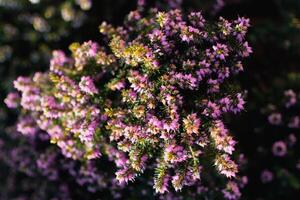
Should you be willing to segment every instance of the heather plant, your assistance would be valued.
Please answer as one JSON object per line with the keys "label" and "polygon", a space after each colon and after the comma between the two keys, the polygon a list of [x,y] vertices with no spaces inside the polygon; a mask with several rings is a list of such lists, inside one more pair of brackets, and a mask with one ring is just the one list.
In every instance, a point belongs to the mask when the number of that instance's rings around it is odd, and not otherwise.
{"label": "heather plant", "polygon": [[[232,23],[220,17],[218,23],[208,24],[200,13],[191,13],[185,21],[179,10],[175,10],[167,13],[156,13],[156,21],[151,20],[143,22],[150,30],[133,39],[128,37],[130,32],[122,30],[115,30],[105,24],[100,27],[101,32],[108,33],[111,39],[110,46],[116,57],[124,62],[125,70],[120,71],[120,76],[113,80],[112,90],[115,90],[115,84],[121,85],[122,104],[109,109],[108,116],[107,128],[111,133],[110,138],[118,143],[119,150],[129,154],[129,164],[125,164],[117,173],[117,179],[127,182],[143,170],[145,162],[152,157],[156,156],[154,187],[157,192],[163,193],[168,190],[168,183],[171,182],[176,191],[187,185],[197,181],[202,167],[200,163],[207,162],[215,165],[218,172],[230,178],[235,176],[237,172],[237,165],[229,158],[233,151],[235,142],[226,129],[222,120],[223,113],[239,113],[243,108],[244,101],[241,94],[228,86],[227,78],[236,74],[242,70],[241,58],[248,56],[251,50],[244,38],[250,21],[241,17]],[[145,21],[136,13],[131,13],[128,18],[129,30],[148,30],[140,21]],[[134,29],[131,21],[137,21]],[[128,71],[125,75],[122,71]]]}
{"label": "heather plant", "polygon": [[194,12],[185,17],[178,9],[164,13],[153,9],[147,17],[142,17],[138,11],[130,12],[123,26],[116,28],[104,22],[100,27],[100,32],[106,36],[107,45],[101,46],[91,40],[82,44],[74,43],[70,47],[73,56],[69,57],[59,50],[54,51],[49,71],[42,73],[37,73],[32,77],[19,77],[13,84],[20,94],[14,93],[10,94],[5,101],[9,107],[15,107],[20,103],[22,111],[17,128],[26,137],[36,137],[42,130],[48,133],[51,143],[57,145],[65,157],[84,162],[97,159],[103,155],[107,156],[109,160],[114,161],[117,167],[116,178],[121,183],[132,181],[146,170],[154,171],[154,186],[156,193],[165,193],[173,188],[179,192],[185,185],[192,186],[199,185],[200,177],[204,183],[208,182],[207,186],[201,186],[203,192],[210,185],[214,185],[214,179],[229,179],[226,187],[222,192],[226,199],[237,199],[241,196],[237,182],[238,166],[232,158],[236,141],[232,137],[225,125],[224,114],[236,114],[243,110],[244,106],[243,94],[232,85],[234,76],[243,70],[242,60],[252,52],[244,38],[249,26],[249,20],[241,17],[231,22],[222,18],[215,22],[206,21],[200,12]]}
{"label": "heather plant", "polygon": [[[102,31],[107,39],[98,44],[91,42],[71,45],[72,55],[62,53],[71,41],[99,40],[91,31],[104,15],[113,25],[121,23],[112,19],[116,16],[121,18],[126,9],[116,13],[106,5],[111,4],[114,8],[125,7],[134,1],[92,1],[97,12],[85,18],[78,0],[54,1],[65,6],[51,6],[52,1],[0,0],[0,15],[3,19],[0,23],[0,60],[1,90],[3,95],[10,89],[8,82],[19,74],[27,74],[45,66],[49,59],[50,49],[61,48],[53,53],[51,67],[41,80],[24,77],[32,88],[30,92],[15,92],[9,95],[5,101],[9,107],[23,106],[17,129],[23,134],[16,135],[6,131],[14,139],[0,141],[1,151],[1,184],[1,199],[46,199],[50,198],[67,199],[58,195],[67,194],[72,199],[118,198],[123,199],[156,199],[152,192],[153,175],[157,181],[159,173],[167,170],[165,179],[168,191],[157,198],[162,199],[236,199],[243,193],[243,199],[297,199],[299,184],[297,164],[299,159],[297,128],[290,128],[287,119],[297,115],[298,104],[286,108],[284,90],[290,95],[299,91],[295,86],[299,81],[281,89],[288,80],[276,80],[292,70],[297,71],[299,52],[299,0],[285,1],[270,0],[264,1],[246,0],[186,1],[170,0],[157,1],[139,0],[137,9],[142,13],[133,13],[121,27],[103,24]],[[217,18],[219,14],[231,20],[237,14],[250,16],[253,27],[248,37],[255,53],[249,63],[242,62],[246,67],[238,83],[234,82],[235,76],[231,73],[220,86],[219,92],[209,93],[207,79],[216,76],[217,72],[206,74],[204,79],[195,83],[196,87],[190,88],[192,78],[202,66],[196,64],[189,68],[182,64],[184,59],[199,61],[202,57],[192,56],[188,49],[194,45],[198,51],[215,46],[215,39],[201,43],[195,33],[183,43],[181,36],[181,28],[165,27],[171,21],[161,22],[163,26],[157,29],[163,33],[148,37],[155,28],[156,11],[146,18],[142,18],[151,6],[167,11],[171,8],[182,8],[184,25],[190,26],[190,21],[185,13],[201,8],[203,15]],[[231,113],[223,111],[218,118],[238,142],[225,150],[234,152],[230,157],[238,165],[239,171],[235,178],[225,178],[212,166],[219,150],[212,136],[216,135],[211,128],[215,120],[201,113],[208,105],[205,101],[198,103],[198,98],[215,102],[222,96],[233,96],[241,93],[237,85],[248,90],[246,112],[240,117],[226,117]],[[231,47],[233,31],[237,26],[231,21],[223,23],[225,38],[219,38],[220,30],[206,16],[203,30],[215,32],[218,40]],[[47,165],[39,161],[40,170],[35,162],[50,152],[64,155],[64,165],[57,165],[59,179],[45,178],[54,176],[53,164]],[[193,157],[189,147],[194,151],[199,163],[201,180],[195,181],[190,172]],[[39,149],[43,145],[48,151],[42,152],[33,146],[31,139],[40,136],[50,137],[53,146],[48,146],[49,141],[37,141]],[[7,115],[7,111],[0,108],[0,133],[6,121],[14,121],[14,117]],[[175,119],[178,114],[178,129],[167,131],[168,123]],[[208,137],[204,147],[198,147],[193,138]],[[177,182],[190,185],[181,189],[171,186]],[[45,98],[59,105],[45,107]],[[248,178],[240,175],[246,172],[249,179],[248,187],[241,192]],[[242,156],[235,156],[239,150],[246,154],[247,163]],[[232,51],[221,66],[232,60]],[[47,18],[43,11],[51,11],[55,14]],[[115,171],[123,184],[116,184]],[[154,70],[148,67],[157,61],[158,67]],[[44,133],[40,129],[41,122],[47,125]],[[149,116],[154,116],[158,119],[150,124]],[[9,144],[18,145],[17,150],[9,148]],[[175,32],[171,35],[165,35],[169,28]],[[209,70],[213,69],[215,61],[210,61]],[[145,56],[145,52],[153,52],[154,56]],[[125,48],[113,46],[113,42],[117,45],[124,44]],[[193,74],[185,77],[176,73]],[[167,86],[164,94],[160,86]],[[39,100],[43,98],[43,106],[39,106]],[[83,177],[89,174],[97,179]],[[273,93],[265,92],[274,87]],[[26,138],[18,143],[18,137]],[[11,193],[9,197],[2,194],[6,192]],[[32,111],[37,104],[40,109]],[[30,2],[36,2],[29,9]],[[172,98],[169,103],[163,99]],[[44,75],[38,72],[35,77]],[[91,167],[85,163],[93,163]],[[80,25],[85,25],[77,31]]]}

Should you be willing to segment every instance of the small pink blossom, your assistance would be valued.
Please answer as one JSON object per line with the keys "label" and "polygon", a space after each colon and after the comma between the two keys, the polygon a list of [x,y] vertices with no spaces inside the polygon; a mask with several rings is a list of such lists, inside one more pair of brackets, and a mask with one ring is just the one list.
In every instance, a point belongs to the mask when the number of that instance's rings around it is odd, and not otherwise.
{"label": "small pink blossom", "polygon": [[95,85],[92,78],[88,76],[83,76],[81,79],[80,83],[79,84],[80,89],[84,92],[89,93],[87,94],[93,95],[98,93],[98,90]]}
{"label": "small pink blossom", "polygon": [[287,148],[285,143],[282,141],[278,141],[274,143],[272,147],[272,151],[275,156],[281,157],[285,156],[287,152]]}

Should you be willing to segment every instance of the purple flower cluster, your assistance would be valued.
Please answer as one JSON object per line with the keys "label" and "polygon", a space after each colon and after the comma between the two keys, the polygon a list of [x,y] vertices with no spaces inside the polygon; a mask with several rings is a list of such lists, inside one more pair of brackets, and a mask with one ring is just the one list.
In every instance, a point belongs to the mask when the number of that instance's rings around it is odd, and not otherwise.
{"label": "purple flower cluster", "polygon": [[[138,152],[140,158],[146,156],[149,160],[155,154],[158,159],[156,166],[156,174],[154,186],[157,192],[162,193],[166,191],[170,180],[174,175],[176,181],[172,181],[174,188],[180,188],[188,182],[182,178],[178,179],[178,176],[185,177],[190,173],[194,179],[199,179],[200,167],[199,160],[206,149],[212,148],[215,155],[215,164],[220,174],[233,178],[237,172],[237,165],[231,160],[229,155],[233,152],[235,142],[226,129],[222,120],[223,113],[237,113],[243,110],[244,101],[241,93],[228,93],[224,86],[228,78],[243,70],[241,60],[252,52],[244,38],[249,24],[248,19],[240,18],[233,22],[225,21],[222,17],[216,24],[208,24],[200,13],[191,13],[185,21],[179,10],[174,10],[167,13],[160,12],[155,14],[155,18],[141,18],[138,13],[131,13],[128,18],[128,26],[121,29],[108,28],[107,24],[103,24],[99,29],[111,39],[110,46],[117,58],[125,63],[123,68],[114,82],[127,82],[120,90],[122,97],[121,105],[113,106],[108,113],[108,123],[107,128],[112,134],[109,139],[117,142],[121,151],[128,152],[128,162],[121,171],[125,170],[133,177],[140,173],[141,169],[136,169],[132,163],[136,162],[136,158],[131,157],[134,148],[134,156]],[[128,38],[137,30],[147,30],[135,38]],[[122,181],[123,177],[117,176]]]}
{"label": "purple flower cluster", "polygon": [[[116,177],[120,183],[132,181],[146,170],[153,170],[155,174],[153,186],[157,193],[164,193],[170,190],[170,184],[177,191],[182,189],[185,185],[189,186],[199,184],[201,171],[210,171],[216,175],[223,175],[229,179],[237,176],[238,166],[231,157],[236,143],[226,127],[223,118],[224,114],[232,113],[236,114],[243,110],[244,106],[243,94],[230,87],[232,77],[243,70],[242,62],[252,51],[245,39],[245,35],[249,26],[249,19],[239,18],[231,22],[221,18],[216,22],[207,22],[199,11],[184,17],[178,9],[167,12],[158,12],[154,8],[146,18],[136,11],[129,14],[124,26],[115,28],[103,22],[99,31],[107,37],[109,47],[100,47],[97,43],[90,41],[81,44],[75,43],[70,46],[73,55],[69,58],[61,51],[54,51],[49,72],[37,73],[31,78],[20,77],[15,82],[15,87],[21,94],[20,103],[25,113],[17,127],[25,135],[37,135],[40,129],[48,133],[50,140],[60,148],[63,155],[74,160],[93,160],[105,155],[117,165]],[[237,199],[240,195],[237,184],[232,178],[223,194],[227,199]],[[84,168],[79,173],[98,178],[93,172],[95,167],[91,165]],[[6,100],[8,107],[16,107],[17,97],[12,94]],[[45,156],[39,160],[39,167],[49,166],[43,161],[49,161],[53,157]],[[84,179],[79,180],[80,184],[90,183],[94,181]],[[52,178],[56,173],[50,173]],[[96,189],[91,186],[91,191]]]}

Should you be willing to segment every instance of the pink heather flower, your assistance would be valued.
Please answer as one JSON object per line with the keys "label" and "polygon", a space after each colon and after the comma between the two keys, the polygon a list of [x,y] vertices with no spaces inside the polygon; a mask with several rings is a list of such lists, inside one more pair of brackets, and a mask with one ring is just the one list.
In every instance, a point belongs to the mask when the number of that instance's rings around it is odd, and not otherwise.
{"label": "pink heather flower", "polygon": [[51,61],[50,62],[50,69],[52,72],[51,67],[58,65],[56,66],[62,66],[68,61],[67,57],[66,57],[64,52],[60,50],[56,50],[52,52],[52,56],[53,56]]}
{"label": "pink heather flower", "polygon": [[299,116],[295,116],[291,118],[289,124],[288,122],[288,127],[291,128],[299,128],[300,126],[300,117]]}
{"label": "pink heather flower", "polygon": [[68,139],[66,140],[61,140],[57,142],[57,144],[61,149],[62,153],[65,157],[74,159],[75,160],[81,159],[83,156],[84,152],[83,152],[79,149],[76,148],[76,146],[75,141],[71,140],[72,139]]}
{"label": "pink heather flower", "polygon": [[133,170],[127,167],[123,167],[125,168],[119,169],[116,173],[116,178],[121,184],[125,182],[126,183],[130,182],[128,181],[133,181],[136,175],[136,174],[133,173]]}
{"label": "pink heather flower", "polygon": [[126,126],[123,130],[123,132],[122,130],[124,136],[129,140],[133,142],[135,142],[142,138],[144,138],[147,136],[142,132],[142,128],[138,126]]}
{"label": "pink heather flower", "polygon": [[207,82],[207,83],[209,87],[207,93],[219,93],[220,89],[220,84],[219,80],[215,79],[216,80],[212,79],[209,79]]}
{"label": "pink heather flower", "polygon": [[[199,83],[201,81],[210,74],[211,74],[211,70],[206,68],[202,68],[197,71],[196,72],[196,73],[198,77],[197,76]],[[200,64],[201,66],[201,63]]]}
{"label": "pink heather flower", "polygon": [[158,29],[154,29],[148,36],[151,42],[158,41],[164,38],[165,40],[165,37],[162,31]]}
{"label": "pink heather flower", "polygon": [[263,183],[267,183],[272,181],[273,179],[273,173],[271,171],[267,170],[263,170],[261,174],[261,182]]}
{"label": "pink heather flower", "polygon": [[[189,167],[187,172],[186,175],[186,179],[185,184],[190,186],[194,184],[198,179],[199,181],[201,177],[200,176],[201,171],[202,173],[203,167],[204,166],[199,165],[197,168]],[[200,154],[196,152],[195,154],[196,156]]]}
{"label": "pink heather flower", "polygon": [[231,105],[231,101],[229,97],[226,97],[222,98],[219,102],[221,105],[221,110],[224,112],[229,112],[230,110]]}
{"label": "pink heather flower", "polygon": [[238,172],[238,167],[236,163],[234,163],[227,154],[221,154],[223,155],[218,155],[215,160],[215,165],[220,173],[224,175],[229,178],[234,177],[235,177],[237,172]]}
{"label": "pink heather flower", "polygon": [[17,127],[17,131],[23,134],[23,135],[30,136],[34,136],[38,131],[38,130],[37,126],[33,118],[29,116],[28,116],[21,118],[18,122]]}
{"label": "pink heather flower", "polygon": [[163,128],[163,124],[157,117],[149,115],[148,118],[148,132],[150,132],[152,134],[158,134]]}
{"label": "pink heather flower", "polygon": [[195,113],[189,115],[183,120],[184,126],[184,127],[186,131],[187,134],[190,135],[194,133],[194,134],[198,134],[199,133],[200,123],[201,125],[200,119],[197,118],[197,114]]}
{"label": "pink heather flower", "polygon": [[116,82],[111,83],[113,84],[109,84],[109,88],[114,91],[116,90],[120,90],[124,88],[125,86],[125,81],[118,81]]}
{"label": "pink heather flower", "polygon": [[162,178],[161,176],[162,182],[158,184],[159,183],[155,180],[154,184],[154,188],[157,193],[164,194],[166,192],[168,192],[168,183],[170,180],[170,176],[168,175],[164,175]]}
{"label": "pink heather flower", "polygon": [[90,151],[86,157],[88,160],[96,159],[101,157],[102,154],[101,153],[99,149],[97,148],[93,148],[95,149],[91,150],[91,153]]}
{"label": "pink heather flower", "polygon": [[239,29],[243,31],[247,31],[245,29],[249,27],[250,27],[250,20],[246,18],[242,17],[238,17],[238,19],[234,21],[236,25],[238,28]]}
{"label": "pink heather flower", "polygon": [[285,156],[287,152],[287,148],[285,143],[282,141],[278,141],[274,143],[272,147],[272,151],[275,156],[281,157]]}
{"label": "pink heather flower", "polygon": [[[175,118],[175,119],[171,121],[166,121],[164,120],[163,124],[163,128],[167,134],[172,133],[170,132],[175,131],[179,129],[179,125],[178,120],[179,120],[177,114]],[[166,139],[170,139],[173,138],[166,135],[163,134],[165,133],[162,133],[161,138]]]}
{"label": "pink heather flower", "polygon": [[131,165],[135,167],[133,168],[138,171],[144,171],[146,167],[146,161],[148,160],[148,156],[146,155],[144,155],[140,157],[136,155],[134,158],[135,162]]}
{"label": "pink heather flower", "polygon": [[120,152],[116,152],[115,159],[115,163],[117,167],[125,167],[126,165],[126,163],[127,165],[129,161],[126,157],[125,154]]}
{"label": "pink heather flower", "polygon": [[187,155],[186,152],[183,147],[178,145],[172,144],[165,148],[164,159],[166,162],[175,163],[182,162],[186,160],[187,159]]}
{"label": "pink heather flower", "polygon": [[52,127],[48,129],[47,128],[47,132],[50,136],[53,143],[54,142],[58,141],[64,137],[64,135],[63,131],[60,126],[56,125]]}
{"label": "pink heather flower", "polygon": [[217,43],[217,44],[213,46],[214,53],[215,57],[221,59],[221,60],[225,60],[225,58],[229,55],[229,51],[227,46],[224,44]]}
{"label": "pink heather flower", "polygon": [[63,51],[59,50],[54,50],[52,54],[52,59],[50,61],[50,71],[51,71],[57,74],[62,75],[63,73],[62,69],[66,66],[65,65],[70,63],[72,61],[67,57]]}
{"label": "pink heather flower", "polygon": [[234,150],[234,147],[236,143],[230,135],[228,135],[228,131],[225,127],[222,121],[216,121],[214,127],[210,129],[211,136],[214,142],[214,144],[218,150],[223,151],[231,155]]}
{"label": "pink heather flower", "polygon": [[219,84],[220,83],[221,83],[230,76],[230,72],[231,73],[229,68],[227,67],[222,68],[224,69],[220,69],[217,80]]}
{"label": "pink heather flower", "polygon": [[4,102],[7,106],[9,108],[17,108],[19,104],[20,100],[20,97],[18,93],[16,92],[13,92],[9,93],[4,101]]}
{"label": "pink heather flower", "polygon": [[41,108],[41,99],[39,93],[34,93],[36,92],[31,93],[31,91],[27,91],[29,92],[24,92],[22,95],[20,105],[25,109],[33,111],[39,111]]}
{"label": "pink heather flower", "polygon": [[181,36],[181,40],[188,43],[194,40],[194,35],[199,35],[199,30],[190,26],[186,27],[184,27],[180,36]]}
{"label": "pink heather flower", "polygon": [[244,70],[244,69],[243,65],[241,61],[239,61],[235,64],[235,68],[233,70],[234,74],[238,74],[240,72]]}
{"label": "pink heather flower", "polygon": [[241,93],[238,93],[236,97],[236,101],[233,106],[232,104],[231,111],[236,114],[237,113],[242,112],[240,111],[244,110],[245,101],[244,100]]}
{"label": "pink heather flower", "polygon": [[62,104],[58,104],[53,96],[46,96],[42,98],[41,99],[41,103],[44,114],[47,118],[53,119],[57,119],[57,118],[61,117],[62,111],[64,110],[64,106]]}
{"label": "pink heather flower", "polygon": [[211,118],[216,119],[219,117],[220,117],[221,113],[219,105],[218,105],[215,103],[210,101],[207,103],[207,107],[203,112],[203,114],[209,117],[213,117]]}
{"label": "pink heather flower", "polygon": [[85,52],[85,56],[90,57],[95,57],[97,55],[98,45],[97,43],[90,41],[86,42],[84,42],[83,46],[82,44],[82,48],[87,52]]}
{"label": "pink heather flower", "polygon": [[231,23],[227,20],[222,17],[219,17],[219,21],[218,26],[221,30],[223,35],[225,36],[229,36],[227,35],[231,34],[232,30],[232,23]]}
{"label": "pink heather flower", "polygon": [[244,40],[245,35],[248,30],[248,29],[250,26],[250,20],[246,18],[242,17],[239,17],[238,19],[234,21],[234,30],[233,35],[235,35],[238,40],[239,42],[240,40],[240,42]]}
{"label": "pink heather flower", "polygon": [[87,76],[83,76],[81,79],[80,83],[79,84],[80,89],[84,92],[89,93],[87,94],[93,95],[98,93],[98,90],[94,84],[93,79],[91,77]]}
{"label": "pink heather flower", "polygon": [[174,77],[182,89],[183,88],[190,88],[192,90],[198,87],[198,82],[197,78],[193,77],[193,75],[191,74],[176,73],[174,76]]}
{"label": "pink heather flower", "polygon": [[237,184],[238,183],[232,182],[234,181],[229,181],[226,186],[226,188],[222,190],[223,194],[225,199],[230,200],[236,200],[240,199],[241,195],[240,189],[239,188]]}
{"label": "pink heather flower", "polygon": [[97,43],[90,41],[86,42],[85,42],[79,47],[75,50],[75,64],[76,68],[80,71],[83,70],[84,66],[87,65],[90,60],[96,57],[97,53],[99,47]]}
{"label": "pink heather flower", "polygon": [[48,132],[48,130],[52,125],[53,127],[53,123],[52,120],[42,117],[41,118],[36,120],[37,123],[40,129],[45,131],[47,130]]}
{"label": "pink heather flower", "polygon": [[177,174],[176,175],[172,177],[172,184],[174,187],[175,191],[178,191],[182,189],[183,185],[184,177],[181,176],[183,175]]}
{"label": "pink heather flower", "polygon": [[31,87],[32,82],[30,78],[26,77],[23,77],[21,76],[17,78],[14,82],[14,89],[15,87],[18,91],[23,92],[24,92],[30,89]]}
{"label": "pink heather flower", "polygon": [[288,108],[296,104],[297,102],[297,97],[296,93],[292,90],[291,89],[284,92],[284,94],[286,99],[285,106]]}
{"label": "pink heather flower", "polygon": [[96,120],[93,121],[87,124],[82,124],[82,125],[79,137],[80,139],[83,143],[87,142],[88,143],[93,141],[93,138],[97,128],[99,124],[100,123]]}
{"label": "pink heather flower", "polygon": [[289,146],[294,146],[295,145],[297,141],[297,136],[296,138],[295,134],[290,134],[288,137],[288,142]]}
{"label": "pink heather flower", "polygon": [[190,20],[192,25],[198,28],[203,28],[206,20],[203,17],[201,12],[194,12],[190,13],[188,17],[189,17],[189,21]]}
{"label": "pink heather flower", "polygon": [[280,125],[282,122],[282,115],[279,113],[271,113],[273,114],[269,115],[268,120],[270,124],[275,125]]}
{"label": "pink heather flower", "polygon": [[251,53],[253,53],[252,49],[249,45],[248,42],[246,42],[243,44],[243,48],[241,53],[242,57],[249,57]]}
{"label": "pink heather flower", "polygon": [[129,77],[128,78],[128,79],[131,84],[131,88],[137,92],[144,92],[149,85],[148,81],[148,77],[144,75],[142,75],[137,71],[131,71],[131,73]]}

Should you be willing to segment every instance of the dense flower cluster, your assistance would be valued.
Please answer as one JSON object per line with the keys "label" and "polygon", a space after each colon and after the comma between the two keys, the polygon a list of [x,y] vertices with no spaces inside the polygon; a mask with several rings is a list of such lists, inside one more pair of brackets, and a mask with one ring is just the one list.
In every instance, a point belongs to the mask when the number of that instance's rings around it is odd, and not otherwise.
{"label": "dense flower cluster", "polygon": [[[117,169],[116,176],[120,183],[131,181],[147,169],[155,171],[154,186],[157,193],[167,193],[171,183],[176,191],[181,190],[186,185],[197,185],[203,172],[223,175],[228,178],[237,177],[238,166],[231,157],[236,143],[225,126],[223,119],[224,114],[240,112],[244,107],[243,94],[232,86],[232,77],[243,70],[242,60],[252,52],[244,38],[249,26],[249,20],[244,18],[228,21],[222,18],[213,23],[207,22],[198,11],[184,17],[178,9],[165,13],[154,9],[145,19],[136,11],[129,14],[123,26],[116,28],[103,22],[99,31],[107,37],[108,45],[102,47],[91,41],[80,44],[75,43],[70,46],[72,57],[68,57],[61,51],[54,51],[49,71],[45,73],[36,73],[32,78],[20,77],[14,82],[14,86],[21,94],[20,101],[17,95],[11,94],[5,101],[8,106],[13,107],[19,100],[24,112],[18,125],[18,131],[30,137],[39,134],[39,129],[47,132],[52,143],[57,144],[64,156],[77,160],[90,160],[98,158],[103,154],[116,163]],[[223,193],[227,199],[237,199],[240,195],[236,182],[230,181]],[[87,173],[93,173],[89,168]]]}
{"label": "dense flower cluster", "polygon": [[[120,30],[109,27],[105,24],[101,26],[100,30],[111,38],[110,47],[117,58],[124,62],[124,68],[112,82],[117,83],[122,83],[122,88],[119,89],[122,96],[122,105],[112,106],[108,113],[108,129],[111,133],[110,139],[117,142],[120,150],[128,152],[129,158],[118,175],[117,179],[128,181],[128,174],[131,179],[143,170],[143,163],[155,156],[157,161],[155,182],[154,186],[157,192],[163,193],[168,190],[168,182],[172,182],[175,190],[179,190],[185,185],[197,181],[200,177],[201,166],[198,161],[205,157],[208,149],[214,154],[214,162],[218,171],[228,177],[234,177],[237,171],[237,166],[230,158],[235,142],[224,126],[222,119],[224,113],[236,113],[243,109],[244,102],[240,93],[230,93],[225,86],[227,79],[242,70],[241,58],[248,56],[251,50],[243,39],[249,24],[248,19],[240,18],[233,22],[229,22],[222,18],[215,24],[208,24],[200,13],[191,13],[186,21],[177,9],[168,13],[157,13],[155,19],[143,19],[139,14],[134,12],[129,15],[127,22],[130,26]],[[134,38],[128,38],[137,30],[144,30],[149,27],[146,32]]]}

